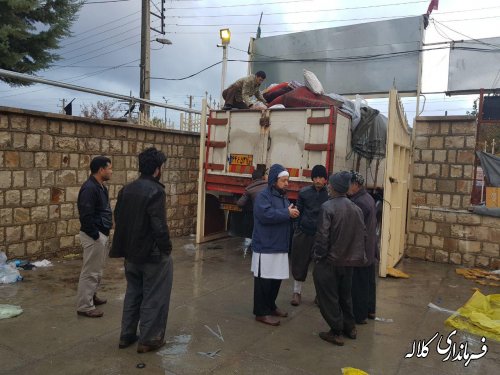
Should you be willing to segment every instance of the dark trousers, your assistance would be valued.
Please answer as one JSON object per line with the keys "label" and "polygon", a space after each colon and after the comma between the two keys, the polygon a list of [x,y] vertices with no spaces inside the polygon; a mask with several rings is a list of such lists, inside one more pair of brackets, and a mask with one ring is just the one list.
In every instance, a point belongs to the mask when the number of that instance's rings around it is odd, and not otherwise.
{"label": "dark trousers", "polygon": [[237,101],[236,96],[238,90],[241,90],[241,88],[237,89],[239,88],[233,86],[229,86],[227,89],[223,90],[222,96],[225,102],[225,105],[232,106],[230,107],[241,109],[246,109],[250,108],[242,101]]}
{"label": "dark trousers", "polygon": [[281,280],[273,279],[267,279],[259,277],[254,277],[254,306],[253,311],[254,315],[259,316],[271,315],[277,308],[275,301],[278,295],[281,283]]}
{"label": "dark trousers", "polygon": [[173,278],[173,263],[171,257],[163,256],[159,263],[136,264],[125,261],[125,274],[127,282],[127,287],[124,301],[121,332],[121,339],[128,339],[136,335],[138,326],[139,326],[139,344],[149,345],[163,342],[165,334],[169,310],[170,297]]}
{"label": "dark trousers", "polygon": [[376,279],[377,275],[376,262],[373,262],[375,263],[368,267],[369,269],[369,287],[368,292],[369,290],[368,303],[368,313],[371,314],[375,314],[376,312]]}
{"label": "dark trousers", "polygon": [[351,290],[352,274],[352,268],[335,266],[324,260],[316,264],[314,268],[313,275],[320,311],[325,320],[335,334],[340,334],[343,330],[350,331],[355,327],[355,323],[352,306]]}
{"label": "dark trousers", "polygon": [[356,323],[358,323],[368,318],[369,282],[369,267],[356,267],[353,269],[352,286],[352,293],[353,311]]}
{"label": "dark trousers", "polygon": [[290,258],[291,262],[291,270],[293,277],[296,281],[305,281],[307,276],[308,270],[309,265],[311,260],[311,253],[312,247],[314,243],[314,235],[309,235],[303,232],[298,228],[297,228],[293,234],[291,256]]}
{"label": "dark trousers", "polygon": [[368,318],[368,313],[375,313],[376,301],[375,265],[375,264],[365,267],[357,267],[353,268],[352,289],[353,312],[356,322],[359,322]]}

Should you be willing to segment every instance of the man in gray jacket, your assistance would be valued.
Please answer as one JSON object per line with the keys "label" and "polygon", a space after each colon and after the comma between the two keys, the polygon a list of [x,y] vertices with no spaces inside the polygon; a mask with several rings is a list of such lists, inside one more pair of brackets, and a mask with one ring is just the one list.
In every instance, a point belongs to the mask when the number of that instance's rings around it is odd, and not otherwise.
{"label": "man in gray jacket", "polygon": [[329,180],[329,191],[331,198],[321,206],[313,253],[316,263],[313,274],[321,314],[330,327],[330,331],[319,333],[320,338],[336,345],[344,345],[342,334],[354,340],[357,334],[353,312],[351,290],[353,267],[362,266],[366,263],[365,248],[365,227],[362,210],[346,197],[352,175],[345,171],[332,175]]}

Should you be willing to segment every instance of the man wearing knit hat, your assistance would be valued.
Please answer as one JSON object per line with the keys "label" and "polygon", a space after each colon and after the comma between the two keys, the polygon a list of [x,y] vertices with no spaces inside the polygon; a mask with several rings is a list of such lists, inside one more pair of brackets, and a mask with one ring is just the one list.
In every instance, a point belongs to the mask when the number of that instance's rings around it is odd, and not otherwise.
{"label": "man wearing knit hat", "polygon": [[280,323],[279,317],[288,317],[287,313],[276,306],[276,300],[282,280],[289,277],[288,253],[291,230],[291,220],[299,217],[299,212],[288,200],[286,196],[286,188],[288,184],[289,174],[285,168],[278,164],[273,164],[270,169],[268,179],[268,187],[257,196],[254,205],[254,228],[252,238],[252,261],[251,270],[254,275],[254,304],[253,311],[256,321],[277,327]]}
{"label": "man wearing knit hat", "polygon": [[375,202],[371,195],[367,192],[364,186],[365,181],[363,176],[357,172],[351,170],[351,185],[348,192],[350,199],[362,210],[367,233],[365,250],[368,263],[363,267],[357,267],[353,269],[352,288],[353,312],[357,324],[367,324],[367,318],[375,319],[376,294],[376,286],[375,282],[376,274],[376,263],[379,258],[378,243],[376,232],[376,227],[377,223]]}
{"label": "man wearing knit hat", "polygon": [[336,345],[344,345],[342,334],[354,340],[357,334],[352,307],[351,287],[353,267],[363,266],[366,262],[365,249],[365,226],[361,209],[348,199],[346,194],[350,186],[351,176],[349,172],[344,171],[332,175],[329,179],[329,187],[330,199],[321,206],[315,242],[313,246],[313,254],[316,264],[314,268],[313,275],[321,314],[330,327],[330,331],[319,333],[320,338]]}
{"label": "man wearing knit hat", "polygon": [[313,184],[300,190],[297,201],[297,208],[301,214],[295,224],[295,228],[292,243],[291,260],[291,269],[294,280],[293,293],[291,305],[296,306],[300,305],[301,301],[302,284],[306,280],[308,269],[312,255],[311,251],[314,243],[314,238],[316,231],[318,215],[321,205],[328,200],[328,193],[326,187],[328,179],[326,168],[322,165],[315,165],[312,170],[311,177]]}

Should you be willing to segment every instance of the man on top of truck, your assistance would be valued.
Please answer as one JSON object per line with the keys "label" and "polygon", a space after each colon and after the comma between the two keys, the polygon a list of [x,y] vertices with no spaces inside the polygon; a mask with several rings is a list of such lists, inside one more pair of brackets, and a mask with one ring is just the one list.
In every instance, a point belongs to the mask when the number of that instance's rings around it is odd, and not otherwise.
{"label": "man on top of truck", "polygon": [[254,105],[251,99],[254,95],[257,100],[265,105],[266,101],[259,89],[260,86],[266,78],[266,73],[262,71],[255,72],[257,73],[239,79],[223,91],[222,95],[225,102],[223,109],[226,110],[230,110],[234,108],[243,109],[249,109]]}

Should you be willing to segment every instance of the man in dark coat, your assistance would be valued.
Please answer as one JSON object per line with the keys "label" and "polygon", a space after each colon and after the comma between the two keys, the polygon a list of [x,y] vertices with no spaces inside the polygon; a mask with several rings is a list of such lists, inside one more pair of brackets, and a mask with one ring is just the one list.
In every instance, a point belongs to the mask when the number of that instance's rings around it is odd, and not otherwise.
{"label": "man in dark coat", "polygon": [[367,233],[365,250],[367,259],[367,264],[362,267],[357,267],[353,269],[352,290],[353,310],[356,324],[367,324],[367,318],[375,319],[376,295],[376,285],[375,281],[376,275],[376,264],[379,258],[378,249],[378,242],[376,232],[376,227],[377,223],[375,202],[373,198],[364,188],[364,177],[357,172],[351,171],[352,176],[351,181],[351,186],[348,192],[351,200],[362,210]]}
{"label": "man in dark coat", "polygon": [[95,307],[106,303],[105,299],[97,297],[96,293],[102,278],[103,270],[108,251],[108,242],[110,231],[112,227],[112,212],[110,207],[108,190],[104,183],[112,177],[112,164],[110,159],[104,156],[98,156],[93,158],[90,164],[91,175],[81,188],[78,195],[78,208],[81,227],[79,235],[83,250],[83,262],[77,290],[77,314],[84,317],[98,318],[103,316],[103,312]]}
{"label": "man in dark coat", "polygon": [[268,187],[257,196],[254,205],[254,227],[252,239],[252,249],[253,249],[251,270],[254,275],[254,304],[253,311],[256,321],[277,327],[280,323],[279,317],[289,316],[286,312],[279,309],[276,305],[276,300],[282,280],[288,278],[289,274],[288,255],[291,227],[291,219],[299,217],[299,212],[288,200],[286,196],[286,188],[288,184],[289,174],[285,168],[277,163],[270,167],[268,182]]}
{"label": "man in dark coat", "polygon": [[296,306],[300,305],[301,301],[302,284],[306,279],[310,262],[312,257],[312,248],[316,231],[318,216],[321,205],[328,200],[328,193],[326,187],[328,180],[326,168],[322,165],[315,165],[312,169],[311,173],[312,185],[305,187],[299,191],[297,202],[297,208],[301,214],[295,224],[295,228],[292,241],[291,257],[290,258],[292,275],[294,279],[293,296],[292,295],[291,305]]}
{"label": "man in dark coat", "polygon": [[[264,168],[259,168],[255,170],[252,174],[252,182],[245,189],[244,194],[240,197],[236,203],[238,206],[244,210],[245,227],[245,231],[246,237],[251,237],[252,235],[254,223],[253,216],[253,205],[258,194],[267,187],[267,177],[265,174],[265,165]],[[249,244],[246,251],[251,251],[251,244]]]}
{"label": "man in dark coat", "polygon": [[351,286],[353,267],[364,265],[366,261],[365,250],[365,231],[362,210],[347,198],[346,194],[350,186],[351,174],[345,171],[332,175],[329,180],[329,191],[331,198],[321,206],[315,242],[313,248],[314,258],[316,262],[313,273],[314,283],[316,288],[320,311],[323,317],[330,327],[330,331],[318,333],[321,339],[337,345],[345,345],[341,333],[354,340],[357,334],[352,308]]}
{"label": "man in dark coat", "polygon": [[[140,178],[120,189],[114,213],[116,227],[110,257],[125,257],[125,274],[127,281],[127,288],[124,301],[119,348],[126,348],[139,339],[137,353],[143,353],[155,350],[163,346],[168,315],[173,276],[173,263],[171,257],[172,246],[166,219],[166,195],[164,187],[160,182],[162,167],[166,161],[166,155],[154,148],[148,148],[139,155],[139,166]],[[139,336],[136,334],[139,325]]]}

